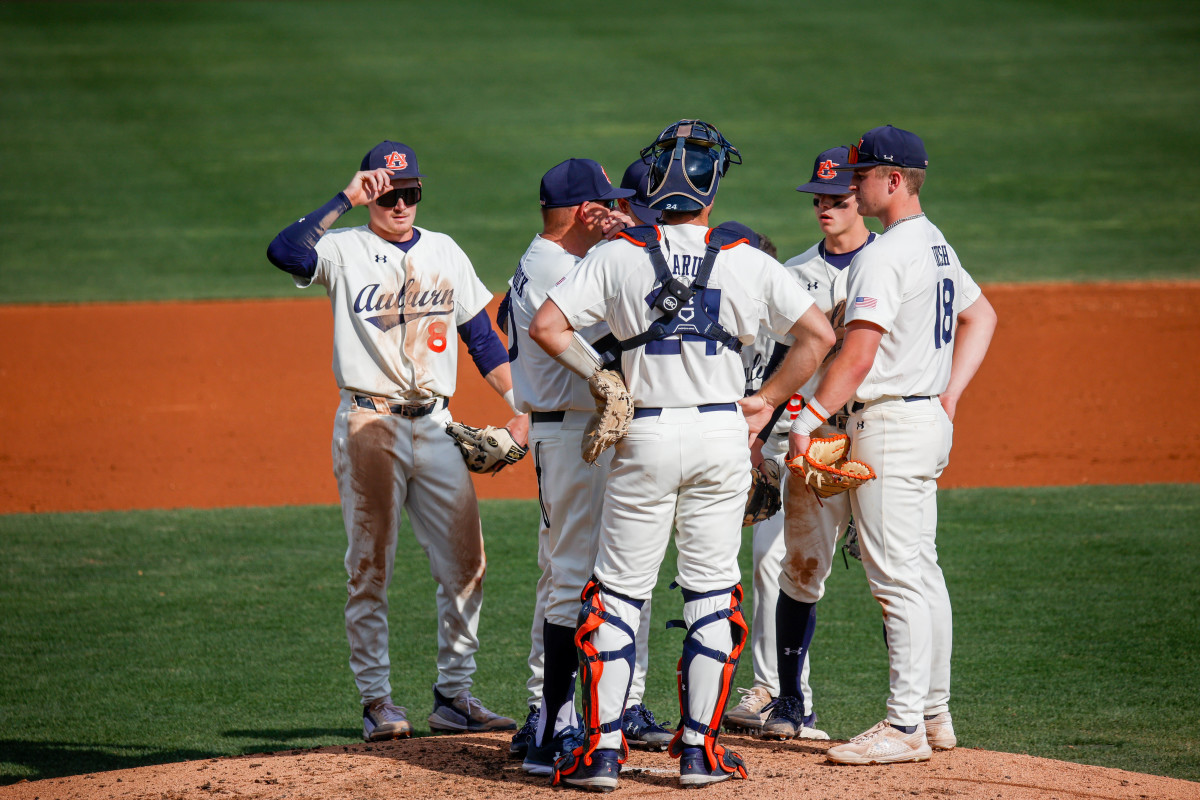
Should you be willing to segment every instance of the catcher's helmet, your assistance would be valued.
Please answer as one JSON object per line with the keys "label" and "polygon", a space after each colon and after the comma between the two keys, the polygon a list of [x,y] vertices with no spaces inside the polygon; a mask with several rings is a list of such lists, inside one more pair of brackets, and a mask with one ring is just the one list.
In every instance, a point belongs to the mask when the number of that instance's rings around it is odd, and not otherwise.
{"label": "catcher's helmet", "polygon": [[742,163],[739,151],[729,143],[715,127],[701,120],[686,119],[670,125],[659,134],[654,143],[641,151],[642,160],[650,166],[648,199],[651,208],[660,211],[691,211],[698,210],[712,203],[715,197],[720,178],[727,170],[729,165]]}

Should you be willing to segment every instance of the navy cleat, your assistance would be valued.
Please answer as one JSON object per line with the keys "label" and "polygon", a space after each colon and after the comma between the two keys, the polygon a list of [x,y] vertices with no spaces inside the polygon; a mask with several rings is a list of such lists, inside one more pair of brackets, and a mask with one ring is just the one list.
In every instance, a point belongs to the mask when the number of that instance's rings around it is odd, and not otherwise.
{"label": "navy cleat", "polygon": [[674,734],[662,725],[656,722],[653,713],[643,705],[639,703],[626,709],[622,719],[622,727],[627,743],[632,746],[639,746],[652,750],[666,750]]}
{"label": "navy cleat", "polygon": [[521,728],[513,735],[509,748],[510,757],[524,758],[526,753],[536,734],[540,711],[538,707],[531,706],[527,717]]}
{"label": "navy cleat", "polygon": [[711,784],[725,781],[733,777],[745,777],[745,771],[742,760],[737,754],[722,749],[721,757],[730,769],[709,768],[704,747],[683,745],[680,757],[680,785],[686,788],[700,788]]}
{"label": "navy cleat", "polygon": [[535,738],[531,737],[528,749],[521,767],[528,774],[548,777],[554,775],[555,765],[558,760],[583,744],[582,730],[577,728],[567,730],[556,736],[549,737],[548,741],[541,745],[536,744]]}
{"label": "navy cleat", "polygon": [[581,745],[575,751],[567,753],[555,763],[552,785],[562,784],[589,791],[608,792],[616,788],[622,760],[621,751],[613,749],[598,749],[592,752],[589,758],[585,759],[582,754],[585,748]]}

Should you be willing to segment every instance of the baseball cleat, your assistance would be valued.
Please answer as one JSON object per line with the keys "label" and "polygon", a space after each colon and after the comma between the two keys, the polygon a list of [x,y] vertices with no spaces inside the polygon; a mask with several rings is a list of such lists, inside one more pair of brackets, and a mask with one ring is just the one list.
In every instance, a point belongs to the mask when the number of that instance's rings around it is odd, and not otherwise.
{"label": "baseball cleat", "polygon": [[536,734],[540,711],[538,707],[531,706],[524,724],[513,736],[509,748],[510,756],[524,758],[526,753]]}
{"label": "baseball cleat", "polygon": [[621,751],[613,749],[598,749],[592,752],[589,761],[582,760],[582,744],[575,749],[580,751],[580,755],[570,752],[561,757],[555,764],[552,785],[560,783],[580,789],[602,792],[609,792],[616,788],[621,765]]}
{"label": "baseball cleat", "polygon": [[514,720],[494,713],[484,707],[481,701],[471,695],[470,691],[465,689],[451,700],[447,698],[438,691],[435,684],[433,688],[434,700],[434,709],[428,720],[431,730],[447,732],[472,732],[514,730],[517,726]]}
{"label": "baseball cleat", "polygon": [[562,757],[583,744],[582,730],[577,728],[567,729],[557,736],[550,737],[546,743],[539,746],[532,737],[521,768],[528,774],[540,776],[553,776],[556,762]]}
{"label": "baseball cleat", "polygon": [[930,759],[932,751],[926,737],[924,725],[918,724],[914,733],[907,734],[894,728],[889,721],[884,720],[862,734],[853,738],[846,744],[831,747],[827,754],[829,760],[835,764],[856,765],[865,765],[925,761]]}
{"label": "baseball cleat", "polygon": [[383,741],[411,737],[412,727],[406,716],[406,709],[392,704],[390,696],[375,700],[363,707],[363,741]]}
{"label": "baseball cleat", "polygon": [[[699,788],[715,783],[722,782],[734,777],[742,777],[742,773],[737,771],[729,772],[719,768],[709,769],[703,746],[690,746],[684,745],[680,757],[680,785],[686,788]],[[732,754],[739,764],[741,759]]]}
{"label": "baseball cleat", "polygon": [[829,735],[815,727],[817,719],[815,714],[804,715],[802,703],[798,697],[779,697],[771,707],[768,718],[762,727],[762,736],[767,739],[784,740],[798,738],[814,740],[827,740]]}
{"label": "baseball cleat", "polygon": [[627,743],[632,746],[638,746],[652,750],[666,750],[674,734],[655,720],[653,713],[643,705],[639,703],[626,709],[622,719],[622,727]]}
{"label": "baseball cleat", "polygon": [[761,730],[769,714],[772,701],[771,694],[761,687],[755,687],[751,689],[740,688],[736,690],[743,695],[739,704],[725,713],[723,725],[727,731],[736,731],[756,734]]}
{"label": "baseball cleat", "polygon": [[950,750],[955,748],[957,741],[952,722],[951,715],[947,710],[938,714],[925,718],[924,723],[926,730],[927,741],[933,750]]}

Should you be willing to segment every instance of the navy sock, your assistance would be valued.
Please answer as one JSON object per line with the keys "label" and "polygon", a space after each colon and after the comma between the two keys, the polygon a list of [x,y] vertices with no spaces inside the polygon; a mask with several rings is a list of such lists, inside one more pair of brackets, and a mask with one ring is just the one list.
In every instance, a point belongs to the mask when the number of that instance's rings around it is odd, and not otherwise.
{"label": "navy sock", "polygon": [[553,734],[554,721],[565,704],[573,704],[575,684],[578,667],[578,654],[574,641],[575,627],[556,625],[544,620],[543,626],[544,658],[543,697],[548,716],[547,720],[543,723],[548,736]]}
{"label": "navy sock", "polygon": [[816,604],[799,602],[780,592],[777,603],[776,618],[776,642],[780,683],[780,696],[792,696],[804,700],[801,688],[801,671],[804,658],[809,648],[815,628],[816,616]]}
{"label": "navy sock", "polygon": [[917,727],[916,725],[907,726],[903,725],[898,725],[892,724],[891,727],[906,734],[911,734],[915,732]]}

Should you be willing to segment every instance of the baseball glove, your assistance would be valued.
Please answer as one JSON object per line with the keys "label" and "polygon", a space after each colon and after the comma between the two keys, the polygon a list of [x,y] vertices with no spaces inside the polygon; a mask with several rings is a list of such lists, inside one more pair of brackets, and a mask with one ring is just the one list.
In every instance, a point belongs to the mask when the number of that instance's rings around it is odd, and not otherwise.
{"label": "baseball glove", "polygon": [[581,447],[581,454],[584,461],[592,465],[604,451],[624,437],[633,418],[634,407],[631,396],[620,374],[612,370],[601,369],[594,372],[588,380],[590,391],[596,402],[596,411],[586,424]]}
{"label": "baseball glove", "polygon": [[858,487],[877,476],[866,463],[846,459],[845,455],[850,442],[845,434],[827,438],[812,438],[806,452],[787,463],[790,472],[810,486],[818,498],[827,498]]}
{"label": "baseball glove", "polygon": [[452,438],[462,454],[468,468],[472,472],[482,474],[494,474],[510,464],[515,464],[526,455],[528,449],[517,444],[507,428],[487,426],[482,429],[451,421],[446,428],[446,432]]}
{"label": "baseball glove", "polygon": [[760,467],[751,469],[752,483],[749,492],[743,522],[743,527],[767,520],[780,510],[782,503],[780,484],[779,464],[776,460],[769,458],[763,460]]}

